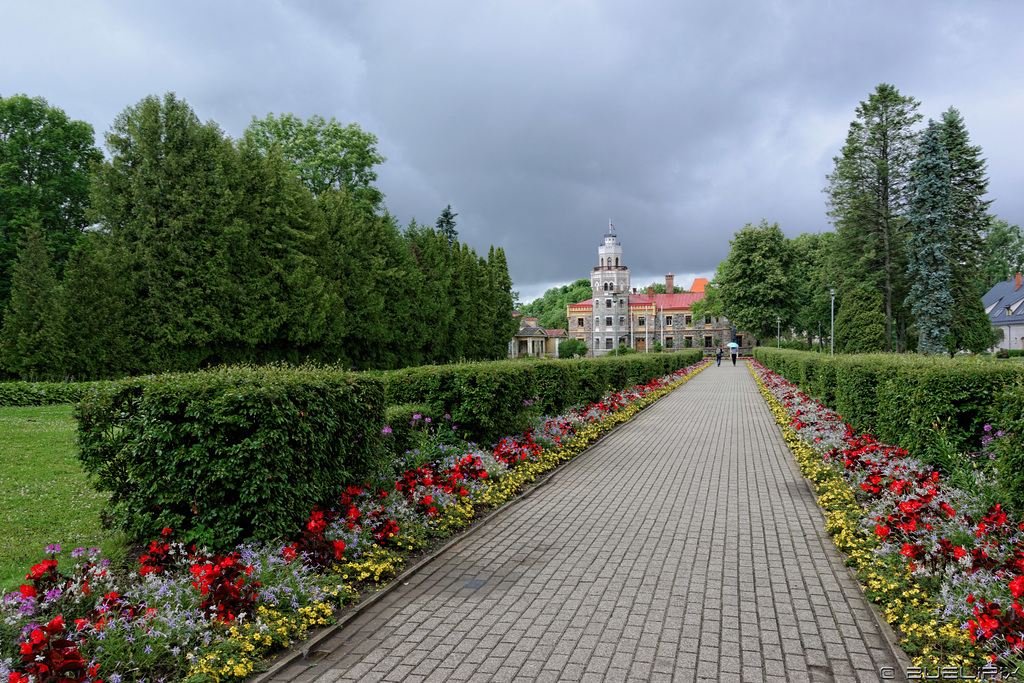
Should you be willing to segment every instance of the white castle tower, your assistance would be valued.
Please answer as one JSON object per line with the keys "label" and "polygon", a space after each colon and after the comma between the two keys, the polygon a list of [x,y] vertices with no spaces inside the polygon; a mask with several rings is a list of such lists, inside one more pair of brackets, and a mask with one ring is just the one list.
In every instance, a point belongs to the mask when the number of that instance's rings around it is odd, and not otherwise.
{"label": "white castle tower", "polygon": [[618,243],[610,223],[609,232],[604,235],[604,242],[599,247],[599,264],[592,269],[591,278],[594,323],[590,347],[597,354],[621,343],[628,343],[630,278],[630,271],[623,263],[622,246]]}
{"label": "white castle tower", "polygon": [[606,298],[615,293],[626,295],[630,290],[630,270],[623,264],[622,247],[617,241],[615,233],[607,233],[604,237],[604,242],[599,247],[599,264],[592,269],[591,282],[593,297],[595,301],[601,298]]}

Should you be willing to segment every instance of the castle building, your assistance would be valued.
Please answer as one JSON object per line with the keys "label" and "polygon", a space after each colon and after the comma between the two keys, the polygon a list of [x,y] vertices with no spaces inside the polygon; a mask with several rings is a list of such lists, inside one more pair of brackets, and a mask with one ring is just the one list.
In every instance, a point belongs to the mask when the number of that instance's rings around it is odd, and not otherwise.
{"label": "castle building", "polygon": [[567,337],[585,341],[591,356],[603,355],[623,345],[641,352],[652,350],[656,344],[667,351],[679,348],[701,347],[711,352],[730,343],[736,343],[741,353],[750,353],[757,340],[751,335],[737,332],[725,317],[708,316],[694,321],[692,305],[703,298],[708,281],[704,278],[696,279],[688,292],[675,293],[673,274],[665,275],[666,294],[655,294],[650,286],[644,293],[631,286],[629,269],[625,264],[621,245],[613,232],[608,232],[598,250],[598,265],[591,270],[592,299],[567,306],[568,328]]}

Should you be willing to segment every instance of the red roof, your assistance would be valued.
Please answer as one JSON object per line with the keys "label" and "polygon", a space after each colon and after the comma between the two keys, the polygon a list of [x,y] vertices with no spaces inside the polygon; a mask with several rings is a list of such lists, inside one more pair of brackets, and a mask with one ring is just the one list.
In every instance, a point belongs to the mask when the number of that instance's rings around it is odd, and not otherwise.
{"label": "red roof", "polygon": [[554,328],[552,329],[545,329],[545,332],[551,337],[565,336],[566,332],[565,328]]}
{"label": "red roof", "polygon": [[[689,309],[695,302],[704,298],[705,294],[702,290],[701,292],[688,292],[669,294],[629,294],[629,306],[644,305],[653,305],[658,309],[672,310]],[[571,304],[569,308],[582,307],[593,307],[593,298],[575,304]]]}

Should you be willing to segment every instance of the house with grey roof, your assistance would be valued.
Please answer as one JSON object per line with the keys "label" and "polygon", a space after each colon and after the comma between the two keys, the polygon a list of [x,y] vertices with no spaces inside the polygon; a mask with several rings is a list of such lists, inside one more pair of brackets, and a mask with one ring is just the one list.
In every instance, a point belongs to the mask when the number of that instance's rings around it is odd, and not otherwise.
{"label": "house with grey roof", "polygon": [[1024,287],[1022,287],[1022,274],[1018,272],[1015,276],[996,284],[982,298],[982,303],[994,329],[1001,329],[1003,333],[1003,338],[993,350],[1002,349],[1024,349]]}

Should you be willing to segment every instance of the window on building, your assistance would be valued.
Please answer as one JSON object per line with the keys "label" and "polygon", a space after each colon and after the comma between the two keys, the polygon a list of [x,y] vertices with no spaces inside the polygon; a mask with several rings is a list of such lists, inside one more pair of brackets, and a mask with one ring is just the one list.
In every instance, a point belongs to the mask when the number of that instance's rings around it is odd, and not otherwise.
{"label": "window on building", "polygon": [[608,284],[606,281],[603,286],[604,291],[607,291],[608,289]]}
{"label": "window on building", "polygon": [[612,349],[613,347],[613,339],[609,337],[605,339],[605,348],[608,349]]}
{"label": "window on building", "polygon": [[625,328],[626,325],[624,316],[620,316],[619,319],[619,324],[620,328]]}
{"label": "window on building", "polygon": [[601,257],[600,261],[602,268],[604,265],[604,259],[602,258]]}
{"label": "window on building", "polygon": [[600,326],[600,319],[597,315],[594,318],[594,327],[597,328]]}
{"label": "window on building", "polygon": [[710,325],[712,321],[712,319],[710,315],[706,315],[704,321],[705,325]]}
{"label": "window on building", "polygon": [[613,319],[611,316],[607,316],[609,317],[606,317],[606,323],[605,321],[606,326],[611,327],[613,324]]}
{"label": "window on building", "polygon": [[673,317],[672,315],[668,315],[666,316],[665,317],[665,323],[666,327],[671,327],[672,325],[672,321]]}
{"label": "window on building", "polygon": [[624,299],[620,299],[619,301],[619,305],[620,307],[624,307],[625,305],[625,301]]}
{"label": "window on building", "polygon": [[692,316],[688,315],[687,314],[684,318],[684,323],[686,327],[690,327],[692,324]]}
{"label": "window on building", "polygon": [[617,256],[615,259],[615,265],[616,267],[619,266],[619,259]]}
{"label": "window on building", "polygon": [[713,343],[713,336],[707,335],[705,336],[704,337],[704,347],[707,348],[711,348]]}
{"label": "window on building", "polygon": [[646,319],[645,316],[639,316],[637,320],[638,327],[644,327],[646,323]]}
{"label": "window on building", "polygon": [[689,348],[693,347],[693,337],[691,336],[685,336],[684,339],[684,346],[685,348]]}
{"label": "window on building", "polygon": [[665,347],[668,348],[673,348],[674,342],[674,338],[670,336],[666,336],[668,337],[665,337]]}
{"label": "window on building", "polygon": [[612,300],[610,299],[606,299],[606,308],[611,308],[612,306]]}
{"label": "window on building", "polygon": [[581,327],[580,328],[584,327],[584,317],[583,319],[582,317],[577,319],[577,327]]}

